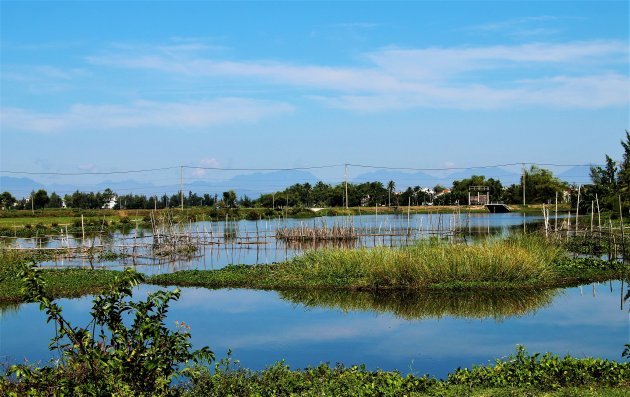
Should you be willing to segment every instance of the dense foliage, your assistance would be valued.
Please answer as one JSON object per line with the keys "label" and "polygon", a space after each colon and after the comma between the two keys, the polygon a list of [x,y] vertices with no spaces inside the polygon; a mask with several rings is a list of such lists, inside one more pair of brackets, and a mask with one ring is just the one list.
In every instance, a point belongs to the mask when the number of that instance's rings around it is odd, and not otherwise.
{"label": "dense foliage", "polygon": [[181,365],[213,361],[215,355],[206,347],[196,351],[191,350],[190,334],[184,323],[174,332],[165,325],[169,302],[179,298],[180,290],[160,291],[150,294],[144,302],[131,302],[133,287],[143,281],[143,276],[129,269],[119,275],[109,289],[94,299],[91,313],[92,321],[85,327],[78,327],[71,324],[63,317],[61,307],[51,299],[45,289],[45,283],[36,267],[24,266],[20,275],[24,284],[24,293],[27,301],[39,303],[40,309],[46,313],[48,321],[55,325],[55,334],[49,346],[60,354],[59,362],[42,368],[22,364],[10,366],[7,376],[14,376],[17,382],[12,384],[5,380],[3,385],[18,394],[51,395],[79,395],[102,396],[120,395],[151,396],[172,394],[171,383],[175,377],[192,374],[193,368]]}
{"label": "dense foliage", "polygon": [[591,167],[591,176],[592,184],[585,186],[582,193],[581,206],[581,211],[586,212],[590,210],[593,202],[597,202],[601,209],[607,209],[612,211],[613,216],[617,217],[620,212],[627,215],[630,208],[630,131],[626,131],[625,140],[620,141],[623,149],[622,159],[618,162],[608,155],[605,156],[605,166]]}

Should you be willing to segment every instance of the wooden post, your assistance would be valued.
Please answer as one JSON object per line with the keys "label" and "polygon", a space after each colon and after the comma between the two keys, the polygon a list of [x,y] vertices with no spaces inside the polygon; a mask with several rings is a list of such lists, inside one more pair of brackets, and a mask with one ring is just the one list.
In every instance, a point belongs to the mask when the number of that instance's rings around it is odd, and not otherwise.
{"label": "wooden post", "polygon": [[558,213],[558,193],[556,190],[555,195],[555,215],[554,226],[554,230],[557,231]]}
{"label": "wooden post", "polygon": [[347,210],[349,206],[348,191],[348,174],[347,172],[348,164],[345,164],[345,172],[344,170],[345,178],[344,176],[345,182],[345,206]]}
{"label": "wooden post", "polygon": [[596,201],[598,216],[598,227],[601,234],[602,225],[601,227],[601,216],[597,192],[596,194]]}
{"label": "wooden post", "polygon": [[526,172],[524,164],[522,164],[523,170],[522,182],[523,198],[523,206],[527,205],[526,204],[526,196],[525,192],[526,186],[525,177],[526,179]]}
{"label": "wooden post", "polygon": [[578,226],[579,220],[579,213],[580,195],[581,185],[579,185],[578,188],[578,192],[576,210],[576,218],[575,227],[576,237],[579,230]]}
{"label": "wooden post", "polygon": [[183,166],[180,166],[180,198],[181,210],[183,211],[184,204],[183,197]]}
{"label": "wooden post", "polygon": [[410,223],[411,207],[411,196],[409,196],[409,202],[407,205],[407,234],[409,234],[410,227]]}

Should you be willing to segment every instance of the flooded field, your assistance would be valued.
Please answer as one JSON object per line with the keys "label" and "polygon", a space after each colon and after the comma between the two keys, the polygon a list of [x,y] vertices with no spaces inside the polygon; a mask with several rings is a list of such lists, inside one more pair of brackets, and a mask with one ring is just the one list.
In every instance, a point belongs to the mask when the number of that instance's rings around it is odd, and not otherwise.
{"label": "flooded field", "polygon": [[232,264],[266,264],[286,260],[309,249],[340,246],[349,247],[395,246],[410,244],[419,239],[433,238],[458,239],[466,241],[495,236],[504,236],[511,230],[520,230],[541,221],[542,217],[512,213],[504,214],[455,214],[370,215],[347,217],[324,217],[304,220],[296,219],[272,219],[252,221],[246,220],[237,221],[223,220],[159,226],[152,229],[130,228],[127,232],[92,236],[76,236],[65,234],[27,239],[7,239],[7,244],[22,248],[36,248],[44,252],[54,253],[55,259],[42,262],[40,266],[55,267],[76,267],[121,269],[130,266],[145,274],[157,274],[190,269],[217,269]]}

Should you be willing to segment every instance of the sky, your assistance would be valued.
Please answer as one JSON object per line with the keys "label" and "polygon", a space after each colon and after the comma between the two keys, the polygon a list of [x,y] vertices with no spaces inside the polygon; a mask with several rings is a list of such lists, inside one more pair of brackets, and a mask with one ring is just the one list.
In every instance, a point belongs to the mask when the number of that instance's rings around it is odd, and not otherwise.
{"label": "sky", "polygon": [[[178,170],[130,174],[53,176],[36,173],[90,173],[174,167],[181,165],[231,169],[310,167],[351,164],[427,169],[446,169],[511,163],[601,164],[606,153],[619,160],[624,131],[630,128],[629,30],[628,1],[504,1],[328,2],[94,1],[72,2],[0,1],[0,156],[0,175],[27,176],[39,181],[62,182],[127,178],[163,183],[178,178]],[[187,170],[187,179],[224,178],[248,171]],[[323,179],[343,179],[343,166],[310,170]],[[28,171],[36,175],[10,174],[6,171]],[[366,170],[350,167],[353,175]]]}

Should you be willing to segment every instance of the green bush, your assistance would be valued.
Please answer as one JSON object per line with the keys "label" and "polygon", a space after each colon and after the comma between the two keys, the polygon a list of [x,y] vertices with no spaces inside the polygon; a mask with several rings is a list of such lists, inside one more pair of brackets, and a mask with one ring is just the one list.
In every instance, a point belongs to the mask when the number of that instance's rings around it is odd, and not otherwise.
{"label": "green bush", "polygon": [[129,268],[118,277],[108,291],[94,298],[91,313],[92,320],[86,328],[72,326],[62,315],[62,309],[44,292],[44,282],[37,268],[26,264],[20,274],[25,285],[24,291],[27,301],[39,303],[41,309],[47,313],[48,322],[54,322],[56,333],[49,346],[60,353],[60,365],[53,365],[41,368],[24,365],[12,365],[7,373],[17,380],[8,387],[17,394],[44,395],[54,391],[53,395],[78,395],[107,396],[116,395],[151,396],[172,394],[171,381],[178,376],[194,374],[195,369],[185,364],[214,361],[214,354],[206,347],[192,352],[188,326],[183,323],[178,324],[178,331],[170,331],[164,324],[170,301],[179,299],[180,291],[160,291],[150,294],[144,302],[131,302],[133,287],[143,281],[143,276]]}

